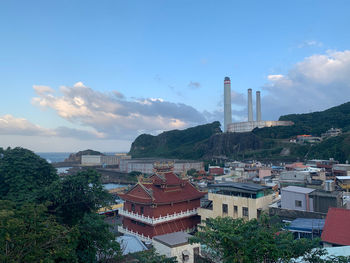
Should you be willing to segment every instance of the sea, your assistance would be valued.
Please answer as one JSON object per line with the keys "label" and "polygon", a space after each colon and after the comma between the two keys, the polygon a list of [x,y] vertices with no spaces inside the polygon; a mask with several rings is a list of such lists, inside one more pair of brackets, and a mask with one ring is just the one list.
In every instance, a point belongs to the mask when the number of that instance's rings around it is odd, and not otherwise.
{"label": "sea", "polygon": [[[48,163],[62,162],[67,158],[68,158],[71,153],[72,152],[36,152],[36,154],[40,156],[42,158],[46,159]],[[108,184],[103,184],[104,188],[107,190],[123,187],[127,186],[126,185],[110,183]],[[64,173],[68,171],[71,167],[61,167],[56,169],[59,174],[61,173]],[[109,155],[114,155],[118,152],[105,152],[102,154]]]}

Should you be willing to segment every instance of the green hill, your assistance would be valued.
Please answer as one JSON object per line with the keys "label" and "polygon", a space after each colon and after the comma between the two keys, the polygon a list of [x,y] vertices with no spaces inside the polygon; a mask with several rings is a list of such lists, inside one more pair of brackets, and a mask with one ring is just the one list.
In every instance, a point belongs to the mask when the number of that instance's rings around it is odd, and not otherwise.
{"label": "green hill", "polygon": [[[238,160],[245,159],[272,160],[300,160],[316,158],[328,159],[329,158],[334,158],[342,162],[350,159],[350,102],[334,107],[324,111],[305,114],[294,114],[281,116],[279,120],[286,120],[293,121],[295,125],[287,127],[275,127],[256,129],[251,132],[243,133],[222,133],[219,122],[198,126],[184,130],[176,130],[165,132],[157,136],[144,134],[137,137],[132,145],[129,153],[134,157],[157,157],[187,159],[202,159],[209,160],[215,156],[225,156],[229,158]],[[344,133],[339,136],[327,139],[320,143],[315,145],[301,145],[289,142],[289,139],[301,134],[311,134],[318,137],[332,127],[342,129]]]}
{"label": "green hill", "polygon": [[264,138],[283,139],[302,134],[311,134],[315,136],[319,136],[326,131],[333,127],[336,128],[341,128],[345,132],[350,130],[350,101],[341,105],[323,111],[304,114],[293,114],[281,116],[278,120],[289,121],[293,121],[295,125],[290,127],[273,127],[269,128],[255,129],[253,132],[257,135]]}

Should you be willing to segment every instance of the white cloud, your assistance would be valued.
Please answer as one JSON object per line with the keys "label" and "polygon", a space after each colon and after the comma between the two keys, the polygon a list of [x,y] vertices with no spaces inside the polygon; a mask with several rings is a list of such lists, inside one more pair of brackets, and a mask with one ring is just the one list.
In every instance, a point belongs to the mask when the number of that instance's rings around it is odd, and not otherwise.
{"label": "white cloud", "polygon": [[54,95],[54,91],[49,92],[41,90],[35,90],[38,96],[32,99],[33,104],[43,108],[50,108],[55,110],[59,116],[75,124],[82,125],[91,129],[108,138],[121,138],[128,139],[136,137],[141,129],[151,133],[161,130],[181,129],[206,122],[204,115],[192,107],[181,103],[174,103],[168,102],[161,98],[143,98],[132,101],[124,99],[124,96],[118,96],[115,90],[112,94],[105,94],[94,90],[82,84],[76,84],[72,87],[60,87],[61,95]]}
{"label": "white cloud", "polygon": [[75,129],[64,127],[59,127],[55,129],[48,129],[35,124],[31,122],[24,118],[18,118],[8,114],[0,117],[0,135],[33,136],[51,137],[55,137],[74,138],[82,140],[93,139],[102,139],[106,137],[106,135],[100,132],[93,130],[87,130]]}
{"label": "white cloud", "polygon": [[318,111],[350,101],[350,51],[346,50],[341,52],[335,51],[329,51],[325,54],[319,54],[308,57],[298,63],[285,75],[272,75],[280,77],[267,77],[271,82],[263,88],[267,92],[262,94],[262,108],[264,119],[271,118],[276,119],[281,115],[293,113],[303,113],[313,111]]}
{"label": "white cloud", "polygon": [[277,75],[268,75],[267,78],[269,81],[277,81],[283,78],[284,76],[279,74]]}

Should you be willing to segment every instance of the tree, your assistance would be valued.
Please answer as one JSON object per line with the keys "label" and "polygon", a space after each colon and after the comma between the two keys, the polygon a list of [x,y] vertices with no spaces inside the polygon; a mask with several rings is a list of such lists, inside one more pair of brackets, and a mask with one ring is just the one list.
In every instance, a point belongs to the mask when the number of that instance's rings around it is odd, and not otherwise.
{"label": "tree", "polygon": [[281,225],[272,222],[268,216],[262,215],[259,220],[253,219],[249,221],[242,219],[233,219],[228,217],[211,219],[207,220],[205,226],[200,226],[200,230],[192,240],[192,242],[197,242],[206,246],[206,250],[208,257],[214,260],[221,260],[224,262],[237,262],[241,263],[256,262],[277,262],[281,259],[286,260],[301,256],[310,251],[313,247],[317,246],[317,240],[312,241],[303,239],[295,240],[290,232],[286,231],[281,231]]}
{"label": "tree", "polygon": [[176,263],[178,262],[176,258],[176,257],[167,258],[166,256],[158,254],[153,247],[152,249],[145,251],[136,253],[131,256],[136,259],[137,259],[139,263]]}
{"label": "tree", "polygon": [[49,186],[54,181],[58,180],[58,176],[55,169],[44,159],[41,158],[29,150],[21,148],[15,148],[13,149],[9,148],[5,150],[1,149],[0,154],[0,199],[10,200],[18,203],[27,202],[38,202],[44,188]]}
{"label": "tree", "polygon": [[100,179],[100,175],[95,170],[86,170],[73,175],[68,175],[53,183],[48,189],[47,194],[47,199],[52,203],[49,207],[51,213],[55,215],[62,224],[72,227],[77,227],[79,231],[78,244],[76,252],[78,257],[79,262],[94,262],[98,259],[118,258],[120,255],[120,245],[115,241],[115,237],[113,233],[109,231],[109,225],[103,221],[101,217],[97,214],[97,210],[102,207],[107,206],[113,201],[113,196],[104,189]]}
{"label": "tree", "polygon": [[83,218],[80,222],[78,226],[80,235],[79,240],[78,246],[76,252],[78,256],[80,262],[95,262],[97,258],[100,261],[105,261],[112,258],[117,259],[121,257],[121,249],[119,243],[115,239],[115,237],[113,233],[109,231],[109,225],[104,222],[100,216],[94,213],[85,214]]}
{"label": "tree", "polygon": [[94,170],[87,170],[72,175],[68,175],[61,179],[56,181],[47,189],[46,193],[47,195],[45,199],[49,200],[52,203],[49,208],[51,212],[57,216],[61,222],[70,226],[76,225],[87,213],[96,213],[99,208],[110,205],[113,200],[113,196],[104,189],[100,179],[100,175]]}
{"label": "tree", "polygon": [[0,262],[50,262],[61,261],[77,262],[75,251],[77,244],[77,236],[78,232],[76,228],[69,228],[61,225],[56,222],[53,217],[47,215],[47,209],[45,205],[25,204],[19,207],[13,202],[0,200]]}

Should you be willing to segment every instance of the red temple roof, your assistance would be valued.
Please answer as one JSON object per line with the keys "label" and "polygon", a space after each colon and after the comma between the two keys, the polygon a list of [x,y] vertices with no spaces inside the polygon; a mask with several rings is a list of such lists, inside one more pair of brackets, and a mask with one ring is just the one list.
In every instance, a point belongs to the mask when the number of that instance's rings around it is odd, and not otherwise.
{"label": "red temple roof", "polygon": [[321,237],[323,241],[334,244],[343,245],[350,245],[350,210],[346,209],[338,208],[334,208],[330,207],[328,211],[326,218],[325,223]]}
{"label": "red temple roof", "polygon": [[182,202],[184,201],[198,199],[207,194],[198,190],[187,180],[179,178],[178,176],[171,172],[161,174],[154,174],[150,177],[143,181],[142,180],[132,188],[128,192],[124,194],[120,194],[120,197],[125,200],[128,200],[132,202],[148,204],[162,204]]}

